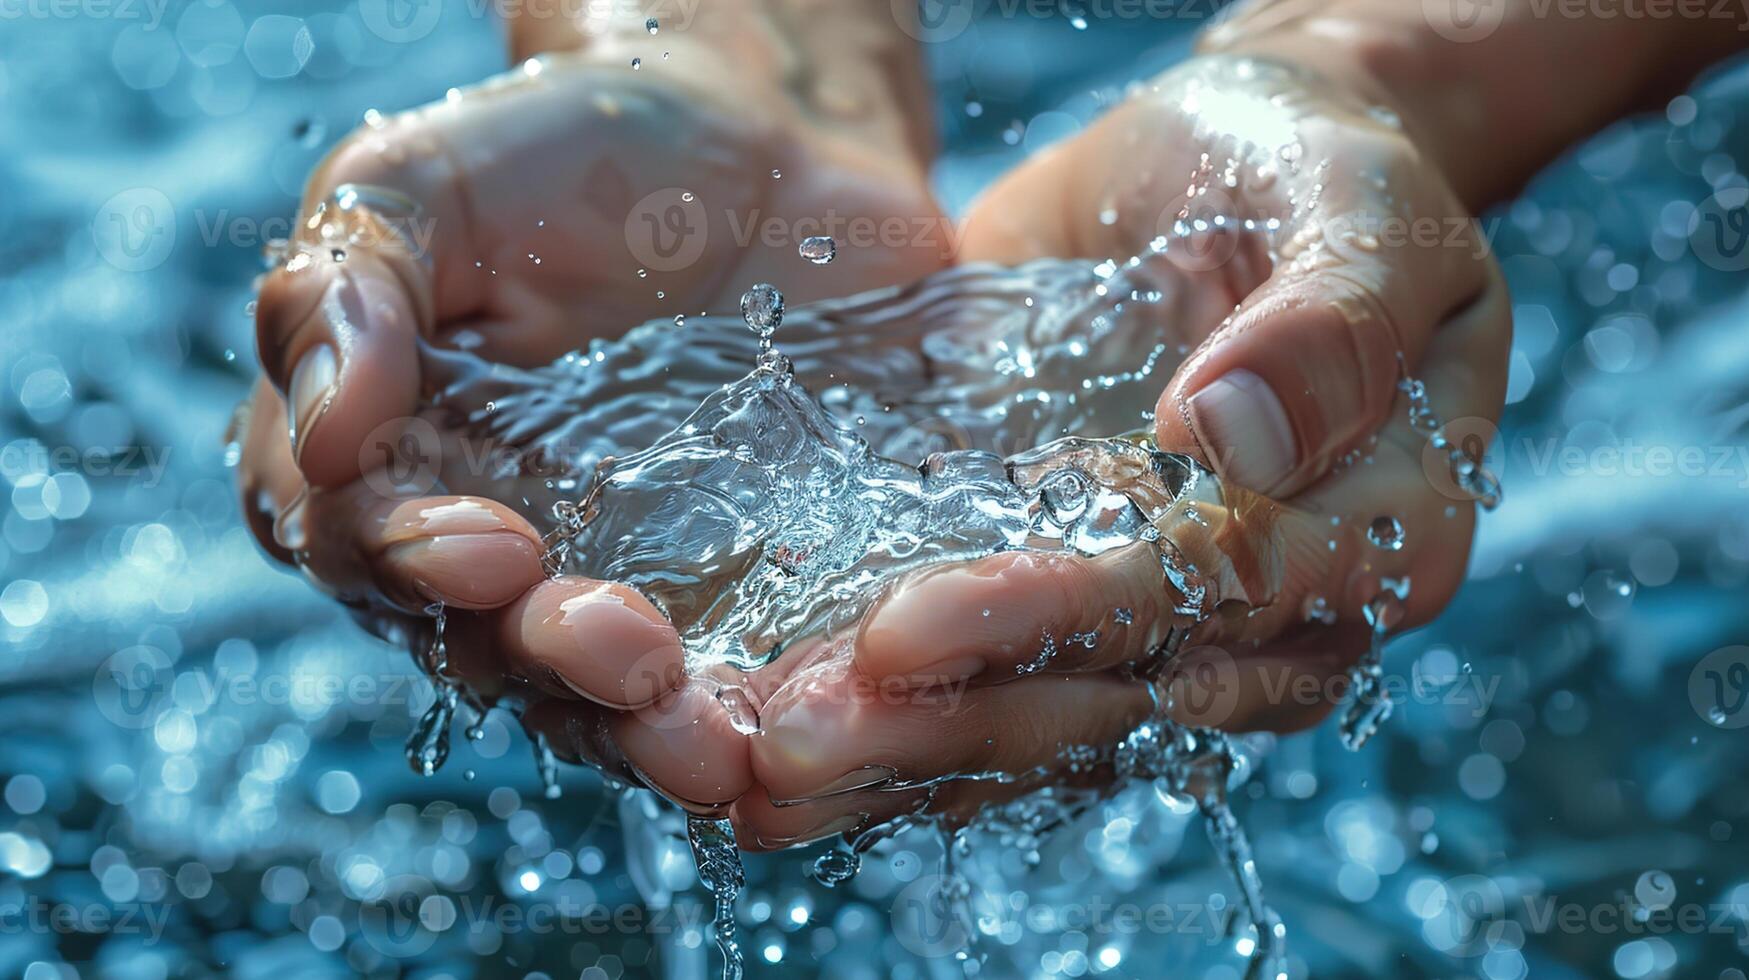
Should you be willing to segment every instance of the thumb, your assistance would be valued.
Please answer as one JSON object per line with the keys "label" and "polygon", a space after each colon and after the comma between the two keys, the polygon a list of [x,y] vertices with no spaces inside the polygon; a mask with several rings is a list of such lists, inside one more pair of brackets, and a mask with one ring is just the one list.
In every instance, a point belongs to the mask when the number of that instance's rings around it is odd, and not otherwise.
{"label": "thumb", "polygon": [[1393,407],[1400,379],[1418,369],[1423,353],[1442,326],[1481,297],[1498,274],[1490,258],[1478,259],[1480,238],[1472,223],[1462,242],[1384,246],[1368,235],[1370,252],[1337,243],[1354,241],[1352,228],[1313,229],[1311,235],[1328,243],[1307,261],[1287,259],[1178,370],[1156,407],[1156,438],[1162,449],[1196,455],[1222,477],[1267,496],[1289,497],[1317,481],[1382,427]]}
{"label": "thumb", "polygon": [[419,394],[418,338],[432,327],[436,302],[433,286],[438,257],[427,254],[428,246],[444,246],[443,236],[428,233],[456,211],[440,188],[446,180],[416,171],[448,169],[442,161],[410,162],[357,137],[342,144],[312,181],[284,262],[262,280],[257,303],[257,346],[265,373],[285,397],[293,458],[312,486],[335,487],[356,479],[364,468],[359,455],[375,429],[413,414]]}

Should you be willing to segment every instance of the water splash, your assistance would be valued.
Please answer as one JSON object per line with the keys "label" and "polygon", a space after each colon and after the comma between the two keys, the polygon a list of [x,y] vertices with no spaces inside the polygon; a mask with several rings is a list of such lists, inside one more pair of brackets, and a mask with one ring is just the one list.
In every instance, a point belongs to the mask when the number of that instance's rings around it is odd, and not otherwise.
{"label": "water splash", "polygon": [[[663,609],[681,635],[693,677],[723,663],[755,671],[804,638],[846,636],[881,586],[916,568],[1018,548],[1097,555],[1121,548],[1151,549],[1169,600],[1138,679],[1157,682],[1184,639],[1268,616],[1305,623],[1320,557],[1369,531],[1365,515],[1346,522],[1303,514],[1219,482],[1193,459],[1156,450],[1143,434],[1114,439],[1054,438],[1068,431],[1124,431],[1148,420],[1160,384],[1191,345],[1170,343],[1180,288],[1170,267],[1144,257],[1122,263],[1043,262],[1014,270],[960,268],[914,286],[797,310],[786,322],[783,295],[765,283],[748,290],[740,311],[758,346],[748,357],[745,331],[724,331],[721,317],[654,323],[528,375],[454,371],[441,403],[476,433],[563,455],[530,505],[548,508],[550,569],[635,585]],[[1147,725],[1082,768],[1109,760],[1119,778],[1158,778],[1195,801],[1247,908],[1255,977],[1278,971],[1285,930],[1263,899],[1249,845],[1225,799],[1226,778],[1241,778],[1225,735],[1175,724],[1164,707]],[[1046,790],[979,819],[1029,827],[1032,839],[1069,819],[1101,794]],[[1393,614],[1378,609],[1370,653],[1358,669],[1356,745],[1388,715],[1389,701],[1365,698]],[[867,849],[921,817],[866,829],[817,861],[817,879],[848,881]],[[737,688],[717,692],[739,731],[757,731],[757,707]],[[964,778],[1013,782],[1025,773],[961,773],[900,788],[925,788]],[[1295,548],[1313,581],[1284,582],[1282,555]],[[736,879],[720,850],[704,848],[714,883]],[[665,399],[639,392],[650,363],[661,364]],[[1040,639],[1042,661],[1063,643],[1098,643],[1097,635]],[[727,832],[695,819],[695,849]],[[1390,551],[1391,528],[1370,528],[1376,546]],[[627,444],[651,430],[668,432],[650,445]],[[1154,351],[1137,369],[1134,350]],[[662,414],[696,403],[686,417]],[[784,353],[772,340],[785,325]],[[1327,604],[1314,621],[1335,619]]]}

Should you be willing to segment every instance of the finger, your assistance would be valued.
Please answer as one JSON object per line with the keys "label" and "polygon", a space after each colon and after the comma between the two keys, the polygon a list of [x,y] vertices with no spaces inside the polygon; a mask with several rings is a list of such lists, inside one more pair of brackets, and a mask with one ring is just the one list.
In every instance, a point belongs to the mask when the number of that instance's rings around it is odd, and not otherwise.
{"label": "finger", "polygon": [[608,775],[629,782],[639,782],[638,773],[629,765],[609,732],[609,725],[616,712],[591,702],[555,699],[537,699],[521,714],[524,727],[530,734],[544,737],[557,758],[568,763],[594,766]]}
{"label": "finger", "polygon": [[855,790],[816,800],[790,804],[776,804],[765,787],[757,785],[737,800],[730,812],[741,847],[750,850],[772,851],[799,845],[837,835],[852,837],[864,830],[883,825],[899,817],[924,809],[938,793],[932,788]]}
{"label": "finger", "polygon": [[295,564],[294,554],[275,539],[274,530],[276,519],[305,489],[285,436],[284,402],[264,378],[256,383],[248,400],[239,410],[242,451],[238,466],[239,509],[258,544],[270,557],[287,565]]}
{"label": "finger", "polygon": [[644,596],[627,586],[567,576],[539,583],[497,614],[499,644],[507,667],[532,680],[548,692],[564,698],[582,697],[618,709],[642,708],[680,683],[684,658],[680,639],[666,618]]}
{"label": "finger", "polygon": [[608,720],[608,732],[645,783],[679,805],[694,813],[719,813],[754,785],[747,734],[717,695],[721,685],[709,678],[691,677],[647,706],[634,711],[614,713]]}
{"label": "finger", "polygon": [[298,553],[308,574],[332,591],[346,598],[381,598],[406,611],[419,612],[435,602],[461,609],[489,609],[511,602],[545,577],[542,539],[528,522],[505,505],[480,497],[437,496],[394,500],[381,498],[362,481],[334,491],[312,490],[281,516],[277,529],[281,540]]}
{"label": "finger", "polygon": [[849,790],[914,783],[954,774],[1028,771],[1054,757],[1064,744],[1108,744],[1145,717],[1152,704],[1144,685],[1112,674],[1041,675],[1010,684],[974,690],[949,687],[925,694],[872,687],[844,660],[797,675],[764,706],[760,731],[752,738],[752,768],[758,779],[778,801],[804,800]]}
{"label": "finger", "polygon": [[1040,671],[1065,672],[1100,670],[1144,658],[1159,647],[1173,623],[1165,579],[1154,550],[1141,542],[1092,558],[1070,553],[1006,552],[972,562],[928,570],[897,587],[865,617],[854,648],[857,671],[871,679],[901,678],[915,685],[978,679],[979,683],[1000,682]]}
{"label": "finger", "polygon": [[262,365],[288,404],[286,431],[294,459],[312,486],[336,488],[360,475],[359,449],[370,431],[392,419],[411,415],[418,397],[417,338],[431,323],[430,271],[410,239],[393,229],[387,220],[362,204],[342,212],[314,195],[334,193],[324,182],[342,178],[361,179],[366,169],[355,153],[338,157],[312,187],[292,259],[264,279],[257,305],[257,341]]}
{"label": "finger", "polygon": [[[1449,455],[1408,424],[1406,399],[1400,398],[1392,418],[1365,462],[1318,486],[1305,500],[1307,506],[1327,512],[1360,515],[1353,523],[1363,527],[1369,520],[1387,516],[1402,527],[1399,548],[1379,548],[1366,540],[1353,550],[1341,581],[1351,608],[1377,594],[1382,577],[1407,578],[1411,589],[1403,604],[1401,629],[1421,624],[1437,616],[1462,583],[1473,538],[1477,504],[1451,475]],[[1503,407],[1511,324],[1509,299],[1503,289],[1491,290],[1444,328],[1430,346],[1422,376],[1430,407],[1440,419],[1491,429]]]}
{"label": "finger", "polygon": [[[1224,478],[1270,496],[1290,497],[1327,473],[1336,462],[1380,429],[1392,407],[1401,377],[1420,370],[1427,350],[1442,324],[1490,290],[1505,289],[1490,261],[1478,259],[1483,243],[1473,223],[1456,217],[1455,236],[1430,243],[1372,237],[1371,225],[1389,225],[1395,212],[1362,211],[1299,234],[1324,238],[1324,246],[1284,262],[1177,372],[1156,408],[1157,441],[1162,448],[1196,455]],[[1444,201],[1418,202],[1421,214],[1462,215],[1448,191],[1441,191]]]}

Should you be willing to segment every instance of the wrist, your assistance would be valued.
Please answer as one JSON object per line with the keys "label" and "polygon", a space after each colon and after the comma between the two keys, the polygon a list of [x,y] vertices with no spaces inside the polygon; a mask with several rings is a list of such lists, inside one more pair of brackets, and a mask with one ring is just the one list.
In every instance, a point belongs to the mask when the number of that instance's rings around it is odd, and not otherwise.
{"label": "wrist", "polygon": [[1720,23],[1718,5],[1702,0],[1672,0],[1676,15],[1660,18],[1600,15],[1593,4],[1576,13],[1559,3],[1540,4],[1520,0],[1450,0],[1455,8],[1483,18],[1463,28],[1435,20],[1439,5],[1385,0],[1331,0],[1314,8],[1288,0],[1252,3],[1202,37],[1200,50],[1263,57],[1297,65],[1347,87],[1371,103],[1390,107],[1403,121],[1406,133],[1445,175],[1467,205],[1476,210],[1511,194],[1567,147],[1627,112],[1656,107],[1680,90],[1703,68],[1749,41],[1739,22]]}

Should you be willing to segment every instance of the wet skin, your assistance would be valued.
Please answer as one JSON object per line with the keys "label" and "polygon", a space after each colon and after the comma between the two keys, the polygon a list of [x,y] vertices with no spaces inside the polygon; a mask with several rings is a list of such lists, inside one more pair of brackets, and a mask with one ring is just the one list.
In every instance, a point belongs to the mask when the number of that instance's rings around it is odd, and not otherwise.
{"label": "wet skin", "polygon": [[[639,279],[623,225],[627,203],[674,185],[738,211],[804,218],[825,210],[909,219],[938,215],[926,189],[916,78],[896,77],[882,27],[853,21],[825,40],[711,24],[702,15],[692,35],[661,38],[674,66],[706,63],[747,44],[805,62],[821,43],[871,54],[814,72],[747,69],[791,62],[764,56],[713,71],[629,69],[643,25],[620,25],[506,84],[366,130],[343,144],[312,179],[305,215],[347,183],[393,188],[438,223],[426,255],[375,210],[325,213],[348,248],[337,260],[320,226],[304,228],[299,256],[263,283],[259,319],[264,377],[251,402],[241,474],[245,510],[265,548],[343,600],[389,604],[414,617],[435,600],[449,607],[457,672],[487,694],[515,692],[535,702],[525,720],[567,755],[641,778],[694,812],[731,812],[747,846],[776,847],[864,827],[922,806],[961,819],[985,804],[1067,779],[1061,746],[1112,744],[1145,716],[1152,701],[1127,668],[1148,650],[1147,611],[1161,602],[1160,569],[1121,554],[1100,560],[1008,553],[906,583],[847,640],[796,651],[746,682],[762,717],[758,734],[741,733],[705,678],[684,676],[678,639],[652,604],[624,585],[546,576],[540,539],[515,493],[467,497],[467,474],[443,472],[432,494],[401,497],[373,476],[372,435],[414,413],[422,397],[416,341],[460,347],[501,364],[534,365],[649,317],[732,308],[742,288],[798,264],[793,245],[715,237],[691,266]],[[1184,188],[1207,158],[1242,161],[1222,212],[1285,225],[1275,262],[1251,236],[1214,236],[1183,264],[1184,337],[1198,348],[1160,396],[1158,443],[1199,457],[1228,479],[1325,513],[1397,515],[1409,532],[1404,551],[1332,570],[1328,592],[1339,621],[1352,624],[1382,575],[1409,575],[1415,584],[1400,627],[1430,619],[1461,581],[1474,510],[1435,487],[1395,389],[1402,370],[1424,379],[1442,417],[1497,417],[1509,334],[1506,293],[1486,250],[1335,240],[1336,216],[1449,218],[1471,235],[1463,205],[1406,136],[1347,88],[1299,71],[1212,57],[1176,69],[1075,138],[1035,157],[988,191],[968,216],[959,255],[925,247],[852,253],[802,279],[817,297],[907,281],[956,261],[1135,255],[1185,211]],[[1274,683],[1300,675],[1327,686],[1361,648],[1350,633],[1311,640],[1280,614],[1218,639]],[[1288,729],[1314,723],[1331,704],[1285,704],[1251,682],[1224,720],[1229,727]],[[1041,635],[1104,627],[1108,639],[1023,677],[1013,669]],[[912,789],[956,772],[1024,773],[1012,782],[966,781]],[[1283,133],[1324,169],[1283,165]],[[1137,629],[1112,630],[1113,606],[1138,609]],[[967,628],[964,608],[1000,611]],[[1355,449],[1371,458],[1364,466],[1335,465]],[[603,210],[600,186],[622,187]]]}

